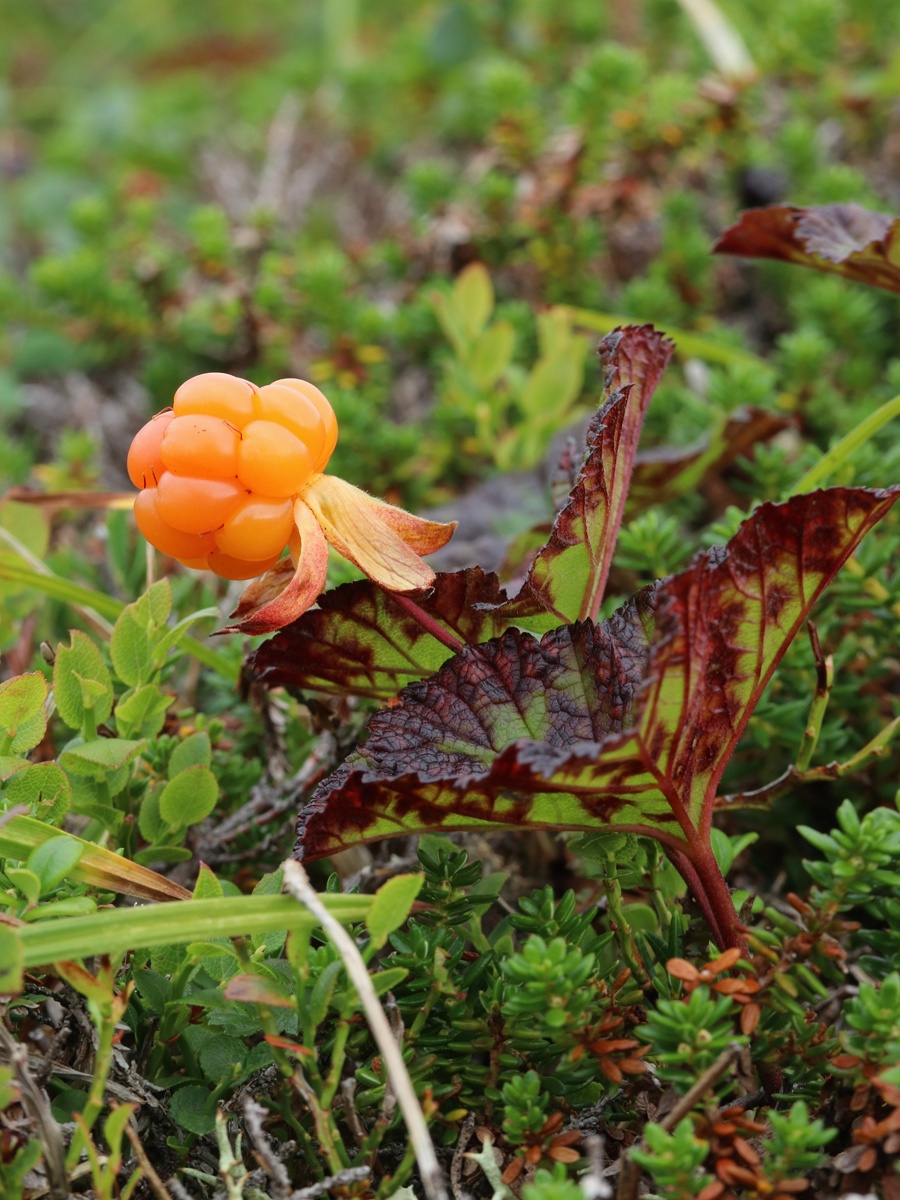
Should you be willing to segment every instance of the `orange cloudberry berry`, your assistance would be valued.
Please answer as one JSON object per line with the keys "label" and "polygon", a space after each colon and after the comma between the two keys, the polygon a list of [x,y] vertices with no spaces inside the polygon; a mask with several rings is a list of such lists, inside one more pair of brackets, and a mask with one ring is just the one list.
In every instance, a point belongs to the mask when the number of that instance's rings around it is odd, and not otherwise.
{"label": "orange cloudberry berry", "polygon": [[[248,588],[236,613],[243,618],[235,629],[255,633],[272,631],[292,621],[315,602],[325,584],[329,543],[381,586],[400,592],[431,586],[435,574],[420,558],[446,543],[455,525],[423,520],[374,498],[324,471],[337,442],[338,424],[330,403],[314,385],[299,379],[282,379],[262,387],[225,373],[211,372],[187,380],[176,392],[172,407],[152,419],[135,436],[128,457],[128,476],[141,491],[135,502],[136,523],[149,542],[191,568],[206,568],[228,579],[249,579],[271,571],[271,576]],[[286,545],[291,550],[291,560],[279,561]]]}

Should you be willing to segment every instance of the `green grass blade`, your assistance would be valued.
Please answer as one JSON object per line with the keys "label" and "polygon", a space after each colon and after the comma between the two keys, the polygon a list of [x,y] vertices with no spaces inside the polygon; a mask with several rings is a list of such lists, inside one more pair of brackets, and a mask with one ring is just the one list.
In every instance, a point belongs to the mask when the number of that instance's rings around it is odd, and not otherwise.
{"label": "green grass blade", "polygon": [[[748,367],[763,367],[767,365],[763,359],[742,348],[735,347],[706,336],[682,330],[668,325],[654,322],[654,326],[676,343],[676,353],[679,358],[691,357],[722,366],[737,365]],[[571,318],[575,325],[606,334],[618,327],[635,324],[635,318],[621,315],[607,314],[572,306],[560,306]]]}
{"label": "green grass blade", "polygon": [[797,493],[806,493],[820,487],[833,475],[836,470],[848,460],[886,424],[900,415],[900,394],[885,403],[838,442],[806,473],[793,490]]}
{"label": "green grass blade", "polygon": [[[102,617],[114,622],[125,606],[123,602],[104,593],[49,573],[38,572],[24,563],[18,555],[0,551],[0,579],[21,584],[52,598],[75,607],[91,609]],[[239,673],[239,667],[213,648],[191,636],[184,636],[180,642],[181,648],[208,668],[218,673],[228,681],[235,682]]]}
{"label": "green grass blade", "polygon": [[[94,956],[100,949],[107,954],[222,938],[239,937],[304,927],[313,928],[318,924],[296,901],[287,895],[269,896],[264,895],[217,898],[103,911],[83,917],[68,917],[16,927],[12,931],[22,946],[25,969],[70,959]],[[329,895],[322,896],[322,901],[338,920],[349,923],[364,920],[372,903],[372,896]]]}

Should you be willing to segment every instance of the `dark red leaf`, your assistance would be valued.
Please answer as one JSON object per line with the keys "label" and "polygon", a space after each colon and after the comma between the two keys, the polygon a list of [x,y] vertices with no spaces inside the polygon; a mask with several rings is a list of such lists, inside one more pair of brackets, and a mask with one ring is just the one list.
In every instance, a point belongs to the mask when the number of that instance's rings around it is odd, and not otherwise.
{"label": "dark red leaf", "polygon": [[785,416],[749,405],[726,415],[711,434],[688,446],[676,447],[666,446],[638,452],[628,496],[628,513],[683,495],[696,488],[713,475],[723,472],[738,459],[747,455],[757,443],[768,440],[792,424]]}
{"label": "dark red leaf", "polygon": [[730,756],[773,671],[815,601],[870,528],[892,507],[900,487],[886,491],[834,488],[759,507],[727,545],[699,555],[686,571],[641,594],[603,624],[579,623],[549,631],[540,642],[516,629],[480,646],[468,647],[429,679],[407,687],[396,707],[372,717],[368,742],[322,785],[301,817],[299,853],[314,859],[357,843],[405,833],[466,828],[626,829],[655,836],[671,849],[690,859],[697,843],[707,844],[715,790]]}
{"label": "dark red leaf", "polygon": [[633,468],[646,408],[675,347],[665,336],[649,326],[632,326],[613,332],[600,342],[599,353],[606,370],[605,402],[593,418],[587,434],[587,456],[565,506],[555,520],[550,539],[536,557],[520,593],[500,609],[499,614],[538,633],[561,623],[596,617],[604,592]]}
{"label": "dark red leaf", "polygon": [[[319,597],[319,608],[307,612],[249,655],[247,668],[267,686],[289,686],[389,700],[410,682],[432,675],[453,652],[423,629],[392,594],[367,580],[343,585]],[[437,575],[433,589],[416,599],[416,604],[463,642],[475,642],[491,636],[498,627],[491,610],[506,598],[495,575],[472,569]]]}
{"label": "dark red leaf", "polygon": [[722,234],[713,252],[755,258],[769,258],[788,261],[834,273],[889,291],[900,292],[900,218],[865,209],[855,204],[833,204],[806,208],[782,205],[750,210]]}

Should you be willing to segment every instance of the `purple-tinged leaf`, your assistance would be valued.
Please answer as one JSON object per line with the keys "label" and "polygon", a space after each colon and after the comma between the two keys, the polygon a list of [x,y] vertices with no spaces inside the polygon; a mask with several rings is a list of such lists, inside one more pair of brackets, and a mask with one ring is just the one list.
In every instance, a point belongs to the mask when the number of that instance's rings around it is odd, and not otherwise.
{"label": "purple-tinged leaf", "polygon": [[[432,675],[453,652],[443,643],[429,633],[403,608],[403,600],[367,580],[343,585],[321,596],[318,608],[307,612],[249,655],[248,670],[267,686],[289,686],[342,694],[348,693],[388,700],[410,682]],[[491,636],[498,628],[491,610],[506,598],[495,575],[471,568],[437,575],[433,589],[416,599],[416,605],[462,642],[475,642]]]}
{"label": "purple-tinged leaf", "polygon": [[709,867],[708,831],[716,788],[735,745],[776,666],[815,601],[870,528],[888,511],[900,494],[900,487],[885,491],[837,488],[759,507],[727,545],[699,555],[687,570],[642,593],[602,625],[583,623],[551,630],[540,642],[515,629],[481,646],[468,647],[429,679],[407,687],[396,706],[371,719],[368,740],[319,790],[301,817],[298,853],[314,859],[355,844],[405,833],[468,828],[625,829],[657,837],[684,864]]}
{"label": "purple-tinged leaf", "polygon": [[793,497],[785,503],[761,505],[725,547],[713,548],[659,588],[652,665],[640,735],[646,749],[684,807],[692,826],[708,825],[716,789],[730,757],[777,664],[807,618],[814,603],[869,530],[890,510],[900,493],[895,489],[836,488]]}
{"label": "purple-tinged leaf", "polygon": [[786,205],[778,205],[746,211],[734,225],[725,230],[714,247],[716,253],[783,260],[844,276],[853,280],[894,292],[900,292],[900,219],[849,203],[802,208]]}
{"label": "purple-tinged leaf", "polygon": [[701,485],[712,476],[722,473],[740,458],[747,456],[756,444],[771,438],[792,424],[785,416],[749,405],[730,413],[711,434],[687,446],[676,447],[666,446],[638,452],[628,496],[627,511],[629,515],[651,505],[675,498]]}
{"label": "purple-tinged leaf", "polygon": [[[632,717],[645,666],[647,642],[633,608],[598,627],[589,622],[552,629],[539,641],[523,631],[509,630],[500,638],[464,650],[430,679],[409,686],[396,707],[375,715],[369,723],[370,740],[328,780],[302,815],[299,854],[318,858],[359,842],[416,832],[482,827],[594,829],[616,817],[616,825],[641,819],[641,812],[627,801],[632,788],[640,798],[652,782],[636,761],[630,742],[621,755],[606,754]],[[677,829],[665,805],[657,805],[663,820]]]}
{"label": "purple-tinged leaf", "polygon": [[596,617],[603,596],[621,521],[646,408],[675,346],[651,326],[632,326],[613,332],[600,342],[599,353],[607,372],[604,391],[606,400],[592,420],[587,437],[587,455],[576,483],[554,523],[550,539],[536,557],[520,593],[500,609],[500,615],[539,632],[562,623]]}

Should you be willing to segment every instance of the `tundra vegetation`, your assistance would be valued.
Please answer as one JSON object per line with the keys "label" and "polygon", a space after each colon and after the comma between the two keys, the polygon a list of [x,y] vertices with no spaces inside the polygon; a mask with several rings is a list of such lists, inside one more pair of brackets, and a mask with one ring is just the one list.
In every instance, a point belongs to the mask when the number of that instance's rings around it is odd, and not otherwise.
{"label": "tundra vegetation", "polygon": [[896,88],[900,11],[885,0],[798,0],[775,13],[760,0],[716,7],[586,0],[385,0],[379,6],[215,3],[39,6],[11,0],[3,13],[0,286],[0,1193],[12,1199],[412,1197],[495,1200],[900,1197],[900,808],[897,765],[900,587],[899,212]]}

